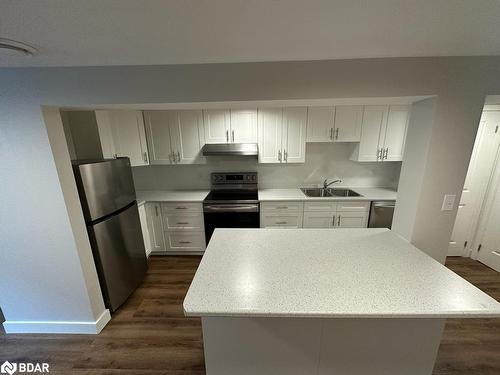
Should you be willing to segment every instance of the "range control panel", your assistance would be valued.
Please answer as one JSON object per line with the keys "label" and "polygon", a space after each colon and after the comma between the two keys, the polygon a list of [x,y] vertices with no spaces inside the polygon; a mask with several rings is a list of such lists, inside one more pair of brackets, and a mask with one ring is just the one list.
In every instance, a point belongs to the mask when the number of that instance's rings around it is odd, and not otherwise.
{"label": "range control panel", "polygon": [[211,182],[213,185],[226,184],[257,184],[257,172],[237,172],[233,173],[211,173]]}

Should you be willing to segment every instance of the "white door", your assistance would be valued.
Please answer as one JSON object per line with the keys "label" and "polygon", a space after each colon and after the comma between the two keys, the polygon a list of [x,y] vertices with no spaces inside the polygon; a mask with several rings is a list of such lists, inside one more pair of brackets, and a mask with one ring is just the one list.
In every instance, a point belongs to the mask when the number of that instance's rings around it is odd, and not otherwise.
{"label": "white door", "polygon": [[305,163],[306,141],[307,107],[288,107],[283,109],[282,145],[283,149],[283,161],[287,163]]}
{"label": "white door", "polygon": [[96,110],[95,113],[98,129],[99,136],[101,144],[102,153],[104,158],[114,158],[118,156],[115,147],[113,136],[112,128],[109,115],[108,114],[109,111],[101,110]]}
{"label": "white door", "polygon": [[230,110],[230,123],[231,131],[229,136],[232,143],[257,143],[257,110]]}
{"label": "white door", "polygon": [[341,228],[366,228],[368,220],[368,212],[337,212],[337,220],[336,227]]}
{"label": "white door", "polygon": [[149,255],[151,251],[151,244],[149,232],[148,228],[147,217],[146,207],[149,203],[145,203],[138,206],[138,209],[141,227],[145,248],[146,255],[149,256]]}
{"label": "white door", "polygon": [[283,112],[282,108],[267,108],[265,109],[259,109],[258,114],[258,133],[259,163],[279,163],[283,161],[282,138],[282,134]]}
{"label": "white door", "polygon": [[307,120],[307,142],[329,142],[333,141],[334,131],[334,125],[335,107],[331,106],[320,106],[316,107],[308,107]]}
{"label": "white door", "polygon": [[150,236],[151,250],[154,252],[165,252],[166,250],[163,229],[163,225],[161,213],[161,205],[158,203],[146,203],[146,211],[148,228],[149,236]]}
{"label": "white door", "polygon": [[500,190],[500,165],[497,164],[497,170],[494,178],[495,182],[488,194],[488,197],[486,201],[487,212],[485,213],[486,218],[481,226],[481,232],[479,238],[480,246],[478,250],[477,259],[481,262],[500,273]]}
{"label": "white door", "polygon": [[180,110],[176,111],[172,111],[170,130],[171,145],[176,165],[177,164],[198,164],[203,163],[205,159],[201,156],[201,150],[204,144],[203,125],[203,121],[202,112],[199,110]]}
{"label": "white door", "polygon": [[[500,132],[496,129],[500,122],[500,111],[484,111],[481,118],[465,181],[452,235],[450,239],[448,256],[466,255],[473,245],[473,238],[481,214],[481,210],[492,174],[494,169],[497,151],[499,147],[500,139]],[[473,250],[477,250],[477,242],[476,245]]]}
{"label": "white door", "polygon": [[317,211],[319,212],[304,212],[303,225],[304,228],[333,228],[336,217],[335,212],[323,212]]}
{"label": "white door", "polygon": [[393,105],[389,107],[389,111],[383,146],[385,149],[385,161],[402,161],[403,159],[404,148],[408,122],[410,107],[406,105]]}
{"label": "white door", "polygon": [[[115,152],[119,156],[124,156],[129,157],[132,166],[149,165],[143,118],[141,111],[127,110],[113,110],[111,111],[105,111],[110,125]],[[106,116],[102,113],[98,116],[96,113],[96,120],[102,119]]]}
{"label": "white door", "polygon": [[335,106],[335,119],[334,142],[360,142],[363,110],[363,106]]}
{"label": "white door", "polygon": [[150,159],[150,164],[174,164],[173,152],[171,144],[170,129],[170,125],[174,120],[170,119],[173,115],[172,111],[145,111],[144,113],[146,133]]}
{"label": "white door", "polygon": [[358,151],[357,161],[378,161],[380,158],[380,154],[382,146],[379,146],[381,135],[384,130],[387,121],[388,107],[386,106],[365,106],[363,116],[361,135]]}
{"label": "white door", "polygon": [[230,142],[230,114],[229,110],[221,109],[214,109],[210,110],[203,110],[204,120],[204,125],[205,143],[214,144],[222,143],[226,143]]}

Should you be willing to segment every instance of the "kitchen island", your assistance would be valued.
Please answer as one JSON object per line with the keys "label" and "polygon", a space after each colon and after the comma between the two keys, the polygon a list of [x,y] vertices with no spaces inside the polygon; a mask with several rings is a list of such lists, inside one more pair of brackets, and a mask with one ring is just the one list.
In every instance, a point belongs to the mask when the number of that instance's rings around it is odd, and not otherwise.
{"label": "kitchen island", "polygon": [[421,375],[431,374],[446,318],[500,317],[500,304],[389,230],[382,229],[217,229],[212,238],[184,301],[185,315],[202,317],[205,358],[207,374],[309,374],[390,375],[394,374]]}

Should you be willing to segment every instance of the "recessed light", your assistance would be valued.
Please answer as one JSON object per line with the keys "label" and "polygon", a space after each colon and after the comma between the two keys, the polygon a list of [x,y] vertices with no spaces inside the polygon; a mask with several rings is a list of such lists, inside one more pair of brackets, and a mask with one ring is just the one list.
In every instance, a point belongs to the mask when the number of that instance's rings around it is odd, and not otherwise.
{"label": "recessed light", "polygon": [[0,50],[6,50],[11,51],[22,54],[28,56],[33,56],[37,54],[38,50],[32,46],[29,45],[25,43],[5,38],[0,38]]}

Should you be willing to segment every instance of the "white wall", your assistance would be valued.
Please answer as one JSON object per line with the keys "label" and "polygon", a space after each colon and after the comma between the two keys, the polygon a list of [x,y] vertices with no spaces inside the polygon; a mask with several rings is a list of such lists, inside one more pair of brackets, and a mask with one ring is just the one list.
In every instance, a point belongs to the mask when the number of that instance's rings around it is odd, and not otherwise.
{"label": "white wall", "polygon": [[240,157],[208,157],[206,165],[174,166],[145,166],[133,168],[134,182],[137,190],[174,189],[204,189],[210,187],[210,172],[258,171],[259,188],[295,188],[303,185],[320,183],[326,178],[342,178],[342,185],[353,187],[377,186],[382,187],[397,187],[401,163],[397,162],[379,163],[359,163],[348,160],[353,146],[346,143],[308,143],[306,147],[306,162],[301,164],[290,164],[286,165],[274,164],[258,164],[256,158]]}
{"label": "white wall", "polygon": [[[500,94],[500,57],[477,57],[471,58],[432,58],[376,59],[273,63],[188,65],[128,67],[51,68],[41,69],[0,69],[0,180],[0,305],[7,321],[29,320],[34,321],[95,320],[91,300],[97,297],[88,291],[68,212],[73,210],[72,205],[65,204],[40,107],[44,105],[81,107],[103,104],[126,104],[244,100],[382,97],[438,95],[434,125],[427,155],[419,160],[424,166],[422,190],[410,199],[416,200],[418,209],[414,214],[411,240],[438,260],[444,259],[456,211],[444,213],[440,211],[442,196],[446,193],[459,194],[463,183],[485,94]],[[400,196],[410,196],[400,187]],[[401,175],[401,183],[411,170]]]}

